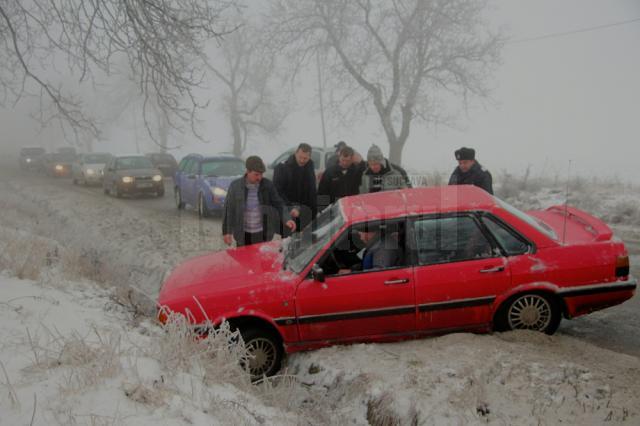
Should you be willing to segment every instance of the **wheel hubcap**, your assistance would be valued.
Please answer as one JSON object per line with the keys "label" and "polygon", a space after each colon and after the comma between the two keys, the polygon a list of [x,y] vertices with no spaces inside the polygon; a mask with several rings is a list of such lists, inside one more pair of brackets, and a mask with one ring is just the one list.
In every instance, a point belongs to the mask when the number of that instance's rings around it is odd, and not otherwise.
{"label": "wheel hubcap", "polygon": [[272,342],[264,338],[258,338],[253,340],[252,340],[246,344],[247,350],[250,357],[249,364],[249,371],[252,376],[259,377],[271,370],[274,367],[276,359],[276,349]]}
{"label": "wheel hubcap", "polygon": [[545,330],[550,323],[551,319],[551,307],[549,303],[544,297],[537,295],[526,295],[514,301],[508,312],[508,322],[511,329],[524,329],[541,331]]}

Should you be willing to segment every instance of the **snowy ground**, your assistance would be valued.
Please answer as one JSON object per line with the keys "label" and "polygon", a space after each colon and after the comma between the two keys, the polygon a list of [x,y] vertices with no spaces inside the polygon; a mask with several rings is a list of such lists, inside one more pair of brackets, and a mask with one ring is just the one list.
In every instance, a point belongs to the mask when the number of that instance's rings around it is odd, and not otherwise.
{"label": "snowy ground", "polygon": [[[559,424],[640,423],[640,311],[637,297],[621,306],[571,321],[564,321],[559,333],[552,337],[531,333],[509,333],[489,335],[457,334],[405,343],[335,347],[291,356],[287,361],[285,376],[277,382],[253,386],[236,364],[237,355],[220,350],[225,339],[194,345],[178,327],[163,331],[147,317],[166,271],[186,257],[221,248],[219,219],[199,221],[193,211],[177,212],[170,199],[120,200],[104,196],[99,188],[73,187],[70,182],[20,174],[5,166],[0,173],[0,291],[0,425],[38,424],[171,424]],[[640,251],[640,195],[635,188],[621,186],[616,189],[600,184],[597,191],[588,185],[574,190],[572,203],[606,219],[627,243],[637,276]],[[564,190],[529,183],[529,188],[500,187],[497,192],[522,208],[542,207],[564,201]]]}

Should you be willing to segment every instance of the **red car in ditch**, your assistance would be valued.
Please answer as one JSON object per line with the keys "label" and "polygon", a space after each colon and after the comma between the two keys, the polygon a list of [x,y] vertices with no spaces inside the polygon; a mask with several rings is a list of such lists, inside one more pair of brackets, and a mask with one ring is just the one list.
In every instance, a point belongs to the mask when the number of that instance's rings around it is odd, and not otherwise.
{"label": "red car in ditch", "polygon": [[[222,251],[187,260],[173,271],[162,287],[158,300],[160,321],[166,321],[168,310],[184,314],[196,325],[208,323],[216,326],[225,320],[240,331],[251,355],[249,368],[253,376],[272,375],[279,370],[284,354],[340,343],[389,341],[457,331],[479,331],[529,329],[553,334],[563,317],[571,318],[621,303],[635,295],[636,280],[629,275],[629,258],[624,245],[601,220],[575,208],[560,205],[541,211],[523,212],[473,186],[448,186],[383,192],[343,198],[322,212],[313,224],[289,239]],[[394,264],[377,268],[363,266],[363,233],[370,230],[394,252]]]}

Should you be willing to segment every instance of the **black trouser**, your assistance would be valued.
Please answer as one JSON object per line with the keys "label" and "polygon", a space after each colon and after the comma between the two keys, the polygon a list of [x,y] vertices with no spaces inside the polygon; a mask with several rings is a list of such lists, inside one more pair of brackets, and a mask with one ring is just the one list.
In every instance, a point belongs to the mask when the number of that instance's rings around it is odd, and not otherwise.
{"label": "black trouser", "polygon": [[264,242],[266,240],[264,231],[260,231],[262,232],[254,233],[249,233],[245,232],[244,237],[244,242],[242,243],[238,241],[237,244],[238,247]]}

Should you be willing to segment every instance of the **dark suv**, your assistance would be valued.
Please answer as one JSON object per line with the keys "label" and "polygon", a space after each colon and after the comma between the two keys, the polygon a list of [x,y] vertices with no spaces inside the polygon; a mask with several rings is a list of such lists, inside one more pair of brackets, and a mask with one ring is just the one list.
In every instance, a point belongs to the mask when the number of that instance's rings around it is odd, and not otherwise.
{"label": "dark suv", "polygon": [[145,154],[151,161],[155,167],[161,171],[164,177],[173,177],[178,167],[178,164],[176,160],[171,154],[167,153],[149,153]]}
{"label": "dark suv", "polygon": [[19,159],[20,167],[24,170],[34,170],[38,168],[42,157],[46,152],[45,148],[39,147],[25,147],[20,150]]}

